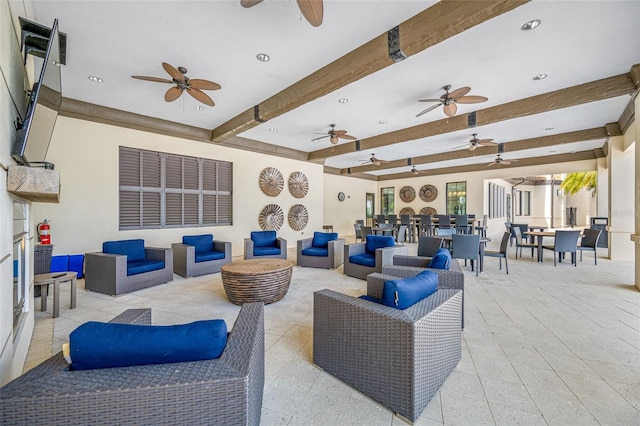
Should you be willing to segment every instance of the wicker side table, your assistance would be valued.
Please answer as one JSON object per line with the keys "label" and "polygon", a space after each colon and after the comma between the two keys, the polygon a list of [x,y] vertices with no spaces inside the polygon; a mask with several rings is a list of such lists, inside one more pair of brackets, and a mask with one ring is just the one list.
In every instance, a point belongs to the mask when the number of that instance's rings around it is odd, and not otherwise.
{"label": "wicker side table", "polygon": [[286,295],[290,284],[292,273],[292,263],[283,259],[267,258],[269,259],[250,259],[237,261],[221,266],[221,275],[224,289],[230,301],[235,304],[240,305],[251,302],[263,302],[267,304],[278,301]]}

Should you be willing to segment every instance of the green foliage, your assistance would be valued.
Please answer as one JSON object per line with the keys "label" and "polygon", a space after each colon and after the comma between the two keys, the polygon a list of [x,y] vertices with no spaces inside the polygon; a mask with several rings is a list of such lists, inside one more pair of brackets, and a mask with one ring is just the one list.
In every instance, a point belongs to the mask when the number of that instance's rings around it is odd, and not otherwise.
{"label": "green foliage", "polygon": [[573,195],[580,191],[583,188],[587,188],[586,189],[595,193],[596,189],[597,173],[596,171],[591,171],[587,172],[583,172],[569,173],[563,181],[559,187],[566,193],[570,195]]}

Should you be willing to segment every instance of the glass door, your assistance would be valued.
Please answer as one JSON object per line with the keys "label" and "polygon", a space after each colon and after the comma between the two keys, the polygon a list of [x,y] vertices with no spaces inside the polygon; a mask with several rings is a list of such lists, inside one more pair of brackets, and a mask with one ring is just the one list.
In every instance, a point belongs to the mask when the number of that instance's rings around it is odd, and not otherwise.
{"label": "glass door", "polygon": [[366,226],[373,226],[373,217],[375,209],[375,193],[366,193],[365,216],[365,222]]}

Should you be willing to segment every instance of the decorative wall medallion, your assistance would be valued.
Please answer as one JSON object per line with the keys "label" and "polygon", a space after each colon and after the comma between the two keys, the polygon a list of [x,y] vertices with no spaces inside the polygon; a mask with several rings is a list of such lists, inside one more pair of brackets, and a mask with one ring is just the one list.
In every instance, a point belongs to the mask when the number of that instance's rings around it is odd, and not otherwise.
{"label": "decorative wall medallion", "polygon": [[400,216],[405,215],[414,216],[415,214],[415,212],[413,208],[409,207],[405,207],[401,209],[399,214]]}
{"label": "decorative wall medallion", "polygon": [[437,214],[437,210],[435,208],[428,206],[427,207],[423,207],[420,211],[420,215],[432,215],[432,216]]}
{"label": "decorative wall medallion", "polygon": [[259,216],[259,224],[262,230],[279,230],[283,223],[284,219],[283,211],[279,205],[275,204],[269,204],[262,209]]}
{"label": "decorative wall medallion", "polygon": [[291,228],[296,231],[300,231],[306,228],[308,221],[308,211],[304,206],[300,204],[296,204],[291,207],[288,214],[288,221]]}
{"label": "decorative wall medallion", "polygon": [[284,186],[284,182],[283,177],[279,170],[275,168],[269,167],[262,170],[259,179],[259,183],[262,190],[265,194],[274,197],[280,194]]}
{"label": "decorative wall medallion", "polygon": [[290,174],[288,181],[288,185],[290,193],[296,198],[302,198],[306,196],[308,192],[309,188],[308,181],[307,177],[301,172],[294,172]]}
{"label": "decorative wall medallion", "polygon": [[421,200],[428,202],[432,202],[433,201],[437,198],[438,192],[436,187],[432,185],[428,184],[427,185],[423,185],[420,190],[419,197],[420,195]]}
{"label": "decorative wall medallion", "polygon": [[412,202],[415,198],[416,194],[414,189],[410,186],[405,186],[401,188],[400,193],[400,197],[403,202]]}

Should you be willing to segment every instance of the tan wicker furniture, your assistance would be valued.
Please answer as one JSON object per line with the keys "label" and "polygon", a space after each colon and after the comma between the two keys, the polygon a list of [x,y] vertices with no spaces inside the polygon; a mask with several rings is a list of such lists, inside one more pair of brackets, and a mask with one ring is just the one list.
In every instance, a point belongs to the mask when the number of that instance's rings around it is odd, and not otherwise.
{"label": "tan wicker furniture", "polygon": [[292,273],[292,263],[282,259],[266,258],[268,259],[252,259],[236,261],[222,266],[221,271],[222,282],[226,293],[231,302],[238,305],[251,302],[263,302],[267,304],[281,300],[286,294],[290,284]]}

